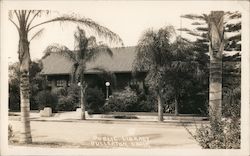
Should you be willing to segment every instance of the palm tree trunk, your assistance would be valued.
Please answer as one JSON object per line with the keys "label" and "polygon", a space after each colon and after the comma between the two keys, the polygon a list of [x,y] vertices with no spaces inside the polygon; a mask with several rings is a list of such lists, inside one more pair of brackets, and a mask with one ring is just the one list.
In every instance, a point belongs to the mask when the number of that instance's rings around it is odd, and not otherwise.
{"label": "palm tree trunk", "polygon": [[175,97],[175,116],[179,115],[178,114],[178,104],[177,97]]}
{"label": "palm tree trunk", "polygon": [[222,11],[212,11],[209,17],[209,36],[210,42],[209,46],[210,60],[210,67],[209,98],[209,114],[211,119],[213,120],[217,120],[221,118],[222,112],[222,60],[222,53],[224,49],[224,45],[223,40],[224,40],[223,27],[223,18],[224,12]]}
{"label": "palm tree trunk", "polygon": [[84,80],[84,74],[83,69],[80,74],[81,88],[80,100],[81,112],[81,118],[82,120],[86,120],[85,111],[86,97],[86,92],[87,84]]}
{"label": "palm tree trunk", "polygon": [[20,35],[18,51],[20,64],[20,86],[20,90],[21,118],[21,122],[20,141],[22,143],[31,143],[32,141],[30,123],[30,91],[29,72],[30,59],[29,48],[29,43],[27,38],[27,34],[25,30],[24,29],[20,29]]}
{"label": "palm tree trunk", "polygon": [[78,67],[78,65],[73,65],[71,76],[71,84],[76,84],[77,83],[76,78],[76,74]]}
{"label": "palm tree trunk", "polygon": [[163,112],[162,99],[160,95],[160,94],[157,95],[158,107],[158,121],[161,122],[163,121]]}
{"label": "palm tree trunk", "polygon": [[83,84],[81,84],[81,96],[80,100],[81,112],[81,119],[84,120],[86,119],[85,114],[85,86],[84,88]]}

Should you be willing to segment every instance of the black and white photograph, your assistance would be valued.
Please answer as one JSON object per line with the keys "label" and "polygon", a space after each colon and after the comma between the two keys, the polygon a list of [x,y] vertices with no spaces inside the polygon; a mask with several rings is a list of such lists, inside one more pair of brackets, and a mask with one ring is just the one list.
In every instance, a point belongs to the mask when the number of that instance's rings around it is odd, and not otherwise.
{"label": "black and white photograph", "polygon": [[0,155],[125,155],[218,155],[225,156],[234,155],[246,156],[250,155],[249,99],[249,59],[249,11],[250,1],[229,0],[207,1],[190,0],[134,1],[130,0],[124,1],[107,0],[79,1],[62,0],[54,1],[32,1],[2,0],[1,5],[1,102],[1,146]]}

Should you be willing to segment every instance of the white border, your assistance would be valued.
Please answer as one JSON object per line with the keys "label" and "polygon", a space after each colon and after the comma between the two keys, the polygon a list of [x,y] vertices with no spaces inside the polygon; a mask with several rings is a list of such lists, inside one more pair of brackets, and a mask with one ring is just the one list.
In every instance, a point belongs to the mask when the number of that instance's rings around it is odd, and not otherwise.
{"label": "white border", "polygon": [[[250,138],[249,133],[250,129],[249,128],[249,99],[250,101],[249,92],[250,94],[249,84],[250,80],[249,69],[250,66],[249,45],[249,1],[237,1],[242,7],[241,11],[243,16],[242,19],[242,70],[242,128],[241,150],[207,150],[181,149],[177,150],[167,149],[151,149],[147,150],[135,149],[114,149],[110,150],[94,149],[65,149],[55,148],[57,149],[49,148],[37,148],[21,147],[9,148],[7,142],[8,105],[7,106],[8,100],[8,59],[7,55],[8,51],[5,45],[4,36],[8,35],[8,32],[4,26],[4,22],[1,22],[1,90],[1,155],[69,155],[136,155],[174,155],[178,156],[185,155],[215,155],[226,156],[233,155],[231,156],[242,155],[249,155],[249,142]],[[33,9],[46,9],[44,8],[54,9],[57,7],[64,8],[69,3],[82,3],[79,1],[49,1],[41,1],[37,2],[31,1],[1,1],[1,21],[5,21],[8,16],[8,9],[15,9],[19,8],[26,9],[32,8]],[[220,4],[229,3],[233,1],[220,1],[219,5]],[[193,4],[199,3],[199,1],[189,1]],[[218,1],[212,1],[214,2],[214,6],[209,7],[219,7],[215,5]],[[181,1],[177,1],[176,4],[181,4]]]}

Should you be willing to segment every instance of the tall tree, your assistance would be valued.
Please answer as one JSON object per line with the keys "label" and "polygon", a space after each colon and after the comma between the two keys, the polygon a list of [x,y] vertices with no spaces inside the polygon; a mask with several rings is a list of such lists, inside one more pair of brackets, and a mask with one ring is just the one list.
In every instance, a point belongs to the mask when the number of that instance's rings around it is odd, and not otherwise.
{"label": "tall tree", "polygon": [[240,22],[241,14],[238,12],[211,12],[211,15],[203,14],[202,15],[188,14],[181,17],[193,20],[195,21],[191,24],[196,26],[194,30],[182,28],[178,30],[184,31],[193,36],[197,37],[195,44],[197,45],[198,51],[205,53],[209,51],[210,57],[210,102],[209,100],[211,110],[217,111],[213,113],[215,113],[216,118],[220,118],[218,117],[221,116],[222,90],[222,65],[225,66],[222,60],[226,61],[233,60],[240,60],[241,42],[241,20]]}
{"label": "tall tree", "polygon": [[[179,107],[182,99],[188,90],[192,90],[195,88],[190,84],[194,83],[191,81],[199,82],[201,78],[202,77],[203,77],[205,72],[203,68],[203,65],[199,62],[199,58],[203,58],[198,52],[194,50],[194,45],[189,41],[184,39],[179,36],[178,35],[176,39],[171,45],[171,57],[165,60],[168,62],[168,66],[165,67],[164,76],[164,90],[166,93],[167,99],[172,99],[175,106],[175,115],[179,115]],[[170,94],[169,96],[167,95]],[[195,96],[197,95],[192,95]]]}
{"label": "tall tree", "polygon": [[179,105],[183,90],[187,90],[185,87],[191,82],[187,79],[192,79],[198,77],[198,75],[201,75],[199,64],[197,60],[198,56],[194,53],[193,48],[193,44],[186,40],[178,36],[174,42],[170,42],[171,37],[174,37],[174,29],[171,25],[156,31],[149,30],[145,32],[141,38],[137,47],[137,56],[135,62],[134,67],[136,71],[145,70],[147,71],[146,81],[150,88],[155,92],[158,103],[158,120],[163,122],[163,102],[170,101],[174,101],[175,109],[175,115],[178,115],[179,111]]}
{"label": "tall tree", "polygon": [[[233,53],[234,52],[240,52],[241,50],[241,13],[239,12],[224,12],[224,17],[223,15],[224,23],[223,21],[224,31],[224,39],[225,43],[223,57],[225,57],[225,53],[228,52],[232,52],[237,58],[238,54],[239,53]],[[194,14],[187,14],[180,17],[194,21],[190,24],[195,28],[193,29],[181,28],[177,30],[183,31],[190,35],[194,37],[196,37],[195,43],[200,47],[199,51],[202,52],[208,52],[209,37],[209,33],[208,29],[209,29],[208,25],[209,19],[209,15],[205,14],[198,15]]]}
{"label": "tall tree", "polygon": [[107,38],[111,41],[115,41],[119,43],[123,43],[119,36],[108,29],[87,18],[79,18],[72,16],[67,15],[53,18],[39,23],[35,23],[34,21],[45,14],[49,14],[49,11],[39,10],[10,10],[9,13],[9,20],[13,23],[17,30],[19,35],[18,54],[20,65],[20,74],[21,72],[20,81],[20,88],[21,110],[21,121],[22,125],[20,138],[20,142],[25,143],[31,143],[32,141],[30,123],[30,92],[29,76],[30,70],[29,68],[31,59],[30,58],[30,41],[41,34],[43,30],[43,28],[37,31],[33,36],[29,36],[31,32],[36,28],[42,25],[54,22],[69,22],[78,24],[83,25],[90,29],[95,31],[99,35],[103,37]]}
{"label": "tall tree", "polygon": [[148,30],[142,35],[137,46],[137,54],[134,67],[136,71],[145,70],[149,71],[147,73],[146,79],[147,83],[151,89],[155,92],[157,98],[158,104],[158,121],[162,122],[163,120],[163,85],[164,81],[163,76],[165,69],[166,66],[168,66],[168,60],[171,56],[171,44],[170,40],[173,36],[175,32],[173,27],[171,26],[167,26],[167,27],[159,29],[158,31]]}
{"label": "tall tree", "polygon": [[224,48],[224,28],[223,24],[224,20],[224,12],[222,11],[212,11],[210,15],[209,14],[208,23],[209,39],[210,43],[209,44],[210,64],[210,73],[209,80],[210,78],[209,87],[209,110],[210,118],[213,120],[217,120],[221,119],[222,111],[222,55]]}
{"label": "tall tree", "polygon": [[[79,27],[77,27],[77,29],[74,35],[76,45],[74,51],[69,50],[67,47],[56,44],[51,45],[46,48],[44,57],[46,57],[52,53],[56,53],[60,55],[62,55],[69,59],[73,62],[73,67],[72,71],[71,78],[72,83],[75,83],[80,82],[81,92],[80,96],[81,115],[81,119],[85,120],[85,116],[86,96],[86,89],[88,85],[87,84],[84,77],[84,73],[86,70],[86,64],[87,62],[95,60],[99,55],[106,54],[112,58],[113,54],[110,48],[106,45],[101,43],[97,43],[95,38],[94,36],[88,37],[86,37],[85,31]],[[94,68],[94,70],[98,70],[104,73],[109,74],[102,68]]]}

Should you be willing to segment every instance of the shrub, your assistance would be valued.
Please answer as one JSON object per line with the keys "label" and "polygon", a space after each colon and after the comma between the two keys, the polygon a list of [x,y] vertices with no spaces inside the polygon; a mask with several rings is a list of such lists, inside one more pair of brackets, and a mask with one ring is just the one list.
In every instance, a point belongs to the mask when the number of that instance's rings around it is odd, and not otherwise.
{"label": "shrub", "polygon": [[9,82],[9,109],[12,110],[16,110],[14,111],[20,110],[20,95],[19,80],[15,79],[14,79],[10,81]]}
{"label": "shrub", "polygon": [[58,101],[57,110],[60,111],[72,111],[76,109],[79,104],[79,90],[80,90],[78,86],[74,84],[71,85],[71,86],[67,88],[68,87],[62,88],[57,88],[53,90],[53,94],[54,92],[58,97]]}
{"label": "shrub", "polygon": [[[192,132],[191,134],[198,142],[202,147],[202,148],[215,149],[239,149],[240,147],[240,140],[241,136],[240,129],[240,118],[237,113],[236,115],[233,111],[229,116],[223,117],[220,119],[214,119],[210,117],[209,123],[205,125],[201,125],[200,127],[196,127],[196,132],[193,136]],[[226,105],[227,109],[232,110],[231,105]]]}
{"label": "shrub", "polygon": [[123,91],[115,93],[110,97],[108,102],[105,106],[105,111],[109,111],[107,112],[113,111],[130,112],[137,111],[138,109],[138,97],[135,91],[128,87],[126,87]]}
{"label": "shrub", "polygon": [[14,136],[12,127],[9,123],[8,128],[8,140],[11,141],[12,141],[12,139]]}
{"label": "shrub", "polygon": [[[9,66],[9,109],[13,111],[20,111],[20,86],[19,88],[20,82],[20,78],[19,63],[17,62]],[[30,92],[30,108],[31,110],[36,109],[38,109],[38,105],[35,98],[37,96],[38,92],[42,90],[43,88],[44,83],[44,79],[39,73],[42,69],[41,65],[38,60],[38,62],[31,62],[30,67]]]}
{"label": "shrub", "polygon": [[86,92],[87,97],[86,98],[87,103],[86,108],[90,114],[93,113],[102,113],[103,111],[103,107],[105,102],[105,98],[103,92],[99,89],[96,87],[94,88],[88,88]]}
{"label": "shrub", "polygon": [[58,103],[57,110],[60,111],[71,111],[75,110],[76,106],[74,102],[72,97],[70,96],[62,96],[58,98]]}
{"label": "shrub", "polygon": [[139,93],[137,93],[138,95],[138,104],[137,111],[144,112],[157,112],[157,103],[156,99],[153,95],[148,93],[149,94],[147,94],[143,92]]}
{"label": "shrub", "polygon": [[57,103],[58,105],[57,95],[49,91],[40,91],[35,98],[35,99],[39,106],[39,110],[44,109],[44,107],[51,107],[53,112],[56,112],[57,110]]}
{"label": "shrub", "polygon": [[239,118],[241,113],[241,90],[240,85],[236,87],[226,88],[223,91],[223,97],[222,104],[223,116],[228,117],[235,116]]}
{"label": "shrub", "polygon": [[210,120],[210,124],[206,125],[201,125],[201,127],[197,128],[194,137],[199,143],[202,147],[202,148],[215,149],[239,149],[240,147],[240,120],[236,118],[225,118],[219,122],[213,121]]}

